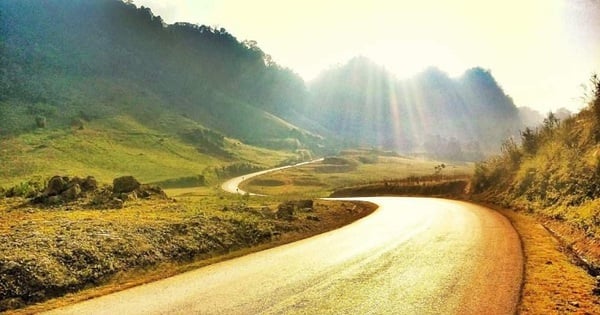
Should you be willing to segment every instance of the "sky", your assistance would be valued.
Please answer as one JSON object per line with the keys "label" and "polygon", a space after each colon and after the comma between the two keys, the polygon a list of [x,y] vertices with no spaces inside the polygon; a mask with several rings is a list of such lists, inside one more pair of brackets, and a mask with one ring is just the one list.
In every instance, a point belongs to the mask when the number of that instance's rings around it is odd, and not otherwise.
{"label": "sky", "polygon": [[239,40],[256,40],[261,49],[281,65],[290,68],[309,82],[322,71],[356,56],[365,56],[384,66],[400,78],[407,78],[430,66],[435,66],[453,76],[458,76],[468,69],[477,66],[490,70],[505,92],[512,97],[517,106],[528,106],[543,113],[563,107],[575,112],[583,107],[584,88],[593,73],[600,73],[600,0],[514,0],[492,1],[470,0],[371,0],[367,1],[329,0],[133,0],[137,6],[146,6],[170,24],[178,21],[223,27]]}

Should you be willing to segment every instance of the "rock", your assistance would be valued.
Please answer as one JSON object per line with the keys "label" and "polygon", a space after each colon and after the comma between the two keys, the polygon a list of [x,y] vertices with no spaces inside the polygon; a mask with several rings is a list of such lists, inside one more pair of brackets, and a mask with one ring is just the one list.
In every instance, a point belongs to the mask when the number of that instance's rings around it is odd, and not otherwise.
{"label": "rock", "polygon": [[576,307],[580,307],[580,303],[577,301],[569,301],[568,303],[572,306]]}
{"label": "rock", "polygon": [[280,204],[276,213],[276,217],[279,219],[287,220],[289,221],[293,220],[294,210],[294,206],[289,204],[290,203],[283,203],[285,204]]}
{"label": "rock", "polygon": [[124,193],[120,194],[121,199],[125,202],[129,201],[133,201],[138,199],[137,193],[134,191],[130,193]]}
{"label": "rock", "polygon": [[308,215],[306,218],[306,219],[314,221],[320,221],[320,218],[318,216],[312,215]]}
{"label": "rock", "polygon": [[120,209],[124,207],[124,201],[118,198],[114,198],[110,201],[109,206],[112,208]]}
{"label": "rock", "polygon": [[72,178],[71,178],[66,185],[67,189],[74,186],[75,185],[79,185],[81,188],[81,185],[83,181],[84,180],[76,176]]}
{"label": "rock", "polygon": [[61,196],[50,196],[46,201],[47,204],[52,205],[56,205],[61,203],[62,201],[60,197]]}
{"label": "rock", "polygon": [[61,193],[61,197],[68,201],[76,200],[82,191],[79,185],[80,184],[75,184],[63,192]]}
{"label": "rock", "polygon": [[113,193],[117,194],[124,193],[128,193],[140,188],[141,184],[132,176],[122,176],[124,177],[115,178],[113,181]]}
{"label": "rock", "polygon": [[98,184],[96,179],[92,176],[87,176],[82,182],[80,185],[83,191],[93,191],[97,189],[98,188]]}
{"label": "rock", "polygon": [[304,209],[308,208],[312,209],[314,204],[313,201],[314,200],[299,200],[295,202],[296,206],[300,209]]}
{"label": "rock", "polygon": [[59,176],[55,176],[50,179],[44,192],[42,193],[46,196],[53,196],[58,195],[67,189],[67,182],[69,181],[65,181],[63,177]]}

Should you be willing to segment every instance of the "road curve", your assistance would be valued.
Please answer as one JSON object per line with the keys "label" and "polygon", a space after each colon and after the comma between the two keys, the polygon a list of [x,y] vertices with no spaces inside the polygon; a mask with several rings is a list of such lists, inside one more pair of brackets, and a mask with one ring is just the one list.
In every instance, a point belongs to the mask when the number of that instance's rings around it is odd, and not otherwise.
{"label": "road curve", "polygon": [[323,157],[319,159],[316,159],[311,161],[299,163],[297,164],[279,167],[262,171],[257,172],[233,178],[228,180],[221,185],[221,189],[227,192],[233,193],[254,195],[261,196],[258,194],[250,193],[239,189],[239,185],[245,180],[261,175],[272,172],[289,168],[301,166],[306,164],[318,162],[323,161]]}
{"label": "road curve", "polygon": [[495,211],[465,202],[426,198],[373,197],[359,199],[377,203],[380,207],[371,215],[342,228],[297,242],[205,267],[194,271],[52,311],[47,314],[397,314],[515,314],[519,295],[523,264],[519,238],[509,221]]}

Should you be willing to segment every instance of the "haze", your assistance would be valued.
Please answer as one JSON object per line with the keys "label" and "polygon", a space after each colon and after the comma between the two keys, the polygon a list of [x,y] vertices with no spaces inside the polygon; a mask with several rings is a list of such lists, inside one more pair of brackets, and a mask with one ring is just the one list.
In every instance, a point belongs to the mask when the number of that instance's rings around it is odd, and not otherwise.
{"label": "haze", "polygon": [[476,66],[490,69],[503,87],[513,98],[518,106],[528,106],[543,112],[563,107],[576,110],[582,107],[583,86],[592,73],[600,70],[600,3],[594,0],[479,1],[460,0],[392,1],[383,0],[365,1],[280,1],[268,0],[246,1],[136,0],[135,4],[149,7],[169,23],[180,21],[224,27],[240,40],[249,39],[258,41],[260,47],[280,64],[291,68],[307,80],[314,78],[320,71],[334,64],[344,62],[353,56],[364,55],[385,66],[400,77],[407,77],[431,65],[436,66],[452,75],[459,75],[466,69]]}

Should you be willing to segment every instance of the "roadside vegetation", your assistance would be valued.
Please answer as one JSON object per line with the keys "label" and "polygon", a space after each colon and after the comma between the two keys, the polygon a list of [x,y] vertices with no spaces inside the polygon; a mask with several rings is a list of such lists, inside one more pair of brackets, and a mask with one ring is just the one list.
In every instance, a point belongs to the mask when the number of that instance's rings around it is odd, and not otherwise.
{"label": "roadside vegetation", "polygon": [[593,88],[590,97],[589,106],[576,115],[561,121],[551,114],[545,119],[543,125],[536,129],[525,129],[521,134],[521,141],[507,140],[502,147],[502,154],[477,165],[473,179],[473,189],[480,199],[491,201],[504,206],[536,215],[561,238],[583,259],[588,261],[592,275],[600,275],[600,209],[599,205],[600,191],[600,85],[600,79],[595,75],[591,80]]}
{"label": "roadside vegetation", "polygon": [[[375,208],[367,203],[354,204],[342,202],[304,200],[292,201],[275,197],[261,198],[223,193],[209,187],[167,190],[174,197],[168,197],[160,189],[142,185],[131,177],[125,177],[125,185],[118,178],[110,185],[99,185],[87,191],[79,189],[74,196],[68,191],[83,180],[54,177],[45,186],[34,188],[28,192],[37,197],[27,199],[19,196],[0,198],[0,216],[0,311],[17,308],[88,288],[80,297],[84,298],[152,280],[156,280],[159,274],[166,276],[185,269],[184,265],[226,255],[231,255],[240,250],[245,253],[295,240],[336,228],[366,215]],[[62,303],[57,301],[24,311],[35,312]],[[157,273],[155,267],[171,263],[171,268]],[[156,199],[148,191],[158,191]],[[107,196],[101,204],[98,200],[100,196]],[[59,181],[62,188],[53,191]],[[122,284],[123,278],[130,284]]]}

